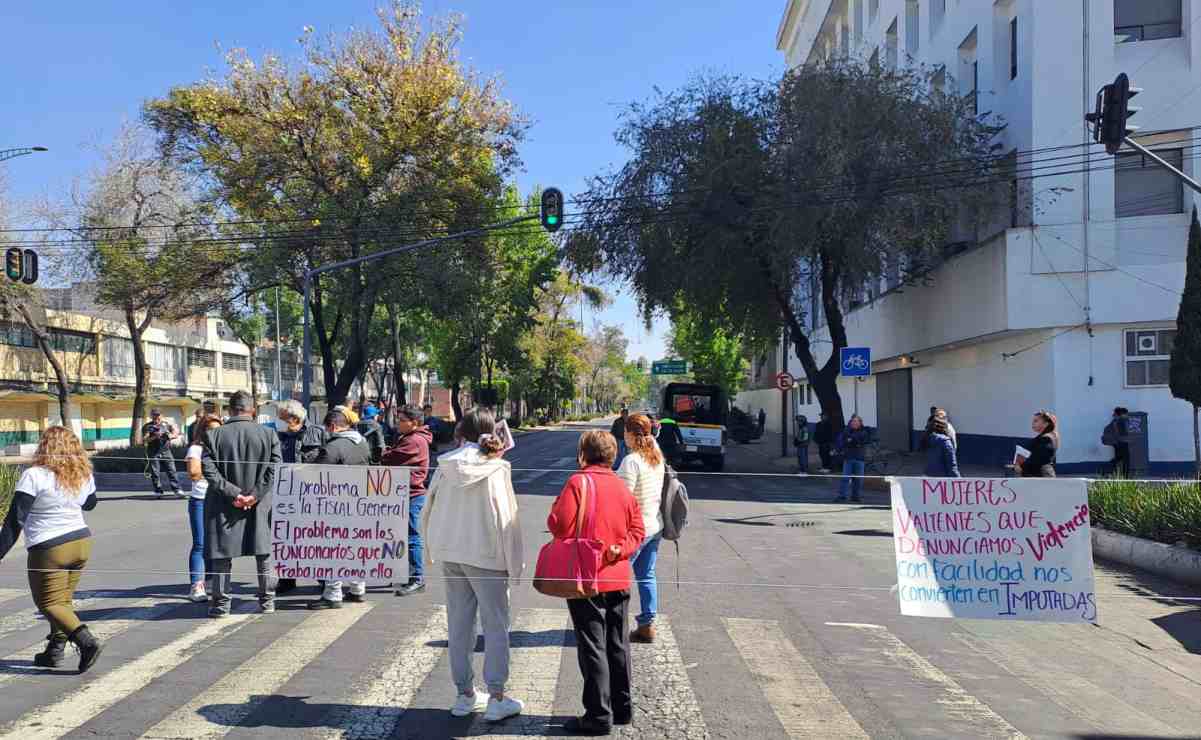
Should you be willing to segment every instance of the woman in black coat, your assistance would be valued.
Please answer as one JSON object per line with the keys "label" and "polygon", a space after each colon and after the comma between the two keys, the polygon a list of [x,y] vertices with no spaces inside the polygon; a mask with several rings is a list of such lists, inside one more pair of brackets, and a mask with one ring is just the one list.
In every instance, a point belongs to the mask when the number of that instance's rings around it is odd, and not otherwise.
{"label": "woman in black coat", "polygon": [[1017,456],[1017,469],[1022,477],[1056,477],[1054,466],[1057,451],[1060,446],[1057,417],[1048,410],[1041,410],[1033,415],[1031,426],[1036,436],[1024,445],[1030,453],[1029,457]]}

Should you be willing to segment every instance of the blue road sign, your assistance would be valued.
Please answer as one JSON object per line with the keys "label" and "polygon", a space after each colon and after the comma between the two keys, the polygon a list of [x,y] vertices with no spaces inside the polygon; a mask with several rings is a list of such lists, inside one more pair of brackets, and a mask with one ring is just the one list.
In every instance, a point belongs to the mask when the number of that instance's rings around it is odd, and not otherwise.
{"label": "blue road sign", "polygon": [[871,375],[871,353],[869,347],[850,347],[841,349],[840,360],[840,374],[845,377],[865,377]]}

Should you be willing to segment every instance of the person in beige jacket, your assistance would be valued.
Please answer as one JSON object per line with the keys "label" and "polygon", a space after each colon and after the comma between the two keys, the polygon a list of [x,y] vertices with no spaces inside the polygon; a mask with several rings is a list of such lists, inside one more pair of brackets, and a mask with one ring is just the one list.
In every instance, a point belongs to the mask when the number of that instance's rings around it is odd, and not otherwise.
{"label": "person in beige jacket", "polygon": [[[440,561],[446,582],[449,656],[453,680],[459,692],[450,714],[460,717],[483,710],[485,721],[499,721],[521,713],[523,702],[504,694],[509,671],[509,642],[510,612],[509,579],[520,579],[523,569],[523,543],[509,463],[501,458],[503,443],[494,433],[495,419],[488,410],[473,409],[464,414],[455,431],[462,446],[439,457],[437,470],[428,490],[421,527],[427,565]],[[477,638],[475,626],[478,613],[485,637],[484,677],[488,693],[475,689],[472,658]]]}

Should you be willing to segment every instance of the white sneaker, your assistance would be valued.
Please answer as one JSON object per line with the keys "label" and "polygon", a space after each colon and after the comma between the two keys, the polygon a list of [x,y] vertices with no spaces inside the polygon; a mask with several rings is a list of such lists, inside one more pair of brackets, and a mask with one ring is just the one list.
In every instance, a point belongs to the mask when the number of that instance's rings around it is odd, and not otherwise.
{"label": "white sneaker", "polygon": [[203,602],[208,600],[208,598],[205,587],[203,583],[195,583],[191,588],[189,596],[190,601],[197,603]]}
{"label": "white sneaker", "polygon": [[489,698],[484,716],[485,721],[492,722],[498,722],[520,714],[524,706],[523,702],[517,699],[510,697],[506,697],[500,701]]}
{"label": "white sneaker", "polygon": [[460,693],[457,697],[455,703],[450,710],[451,715],[457,717],[464,717],[476,712],[482,711],[489,706],[489,697],[487,693],[476,691],[473,696],[465,695]]}

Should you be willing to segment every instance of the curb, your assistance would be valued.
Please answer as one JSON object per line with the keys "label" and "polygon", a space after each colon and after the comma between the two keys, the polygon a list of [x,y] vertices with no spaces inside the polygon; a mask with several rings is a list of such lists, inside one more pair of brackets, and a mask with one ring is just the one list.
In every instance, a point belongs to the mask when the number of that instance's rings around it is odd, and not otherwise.
{"label": "curb", "polygon": [[1095,527],[1091,529],[1094,556],[1165,577],[1178,582],[1201,586],[1201,552],[1143,539]]}

